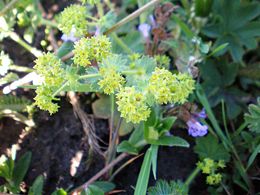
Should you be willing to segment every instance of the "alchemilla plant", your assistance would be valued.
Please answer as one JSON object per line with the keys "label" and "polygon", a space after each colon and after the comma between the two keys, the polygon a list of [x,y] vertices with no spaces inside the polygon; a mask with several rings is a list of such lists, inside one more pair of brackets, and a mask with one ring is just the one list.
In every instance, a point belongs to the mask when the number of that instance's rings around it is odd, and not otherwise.
{"label": "alchemilla plant", "polygon": [[[116,102],[118,106],[118,110],[121,112],[121,116],[129,122],[136,123],[147,120],[151,112],[150,107],[157,105],[171,103],[180,104],[185,102],[194,89],[195,83],[191,76],[186,73],[182,73],[174,74],[164,68],[158,68],[155,59],[151,57],[143,55],[131,62],[128,55],[119,55],[111,53],[111,44],[108,37],[103,35],[89,38],[82,38],[75,43],[73,62],[71,65],[64,65],[54,54],[48,53],[38,58],[35,62],[35,68],[38,74],[43,77],[43,81],[42,85],[38,87],[36,91],[37,95],[35,104],[40,108],[48,111],[52,114],[56,112],[58,107],[57,103],[54,103],[57,92],[62,90],[61,88],[69,87],[68,79],[66,79],[66,70],[73,68],[78,69],[74,73],[74,82],[79,84],[83,83],[96,91],[111,95],[116,94]],[[94,67],[92,63],[98,63]],[[90,67],[93,74],[90,73]],[[81,66],[85,67],[82,70]],[[46,94],[44,90],[48,91]]]}
{"label": "alchemilla plant", "polygon": [[[0,193],[49,194],[74,194],[103,195],[117,192],[121,193],[125,181],[118,186],[118,172],[127,171],[127,166],[139,158],[144,158],[138,174],[131,170],[131,174],[136,174],[136,183],[126,194],[143,195],[189,195],[199,183],[204,194],[206,188],[212,194],[233,194],[245,192],[252,195],[257,193],[257,186],[253,186],[259,178],[257,159],[260,150],[259,127],[260,114],[259,83],[259,52],[256,52],[259,29],[260,4],[255,0],[211,0],[175,1],[153,0],[120,1],[102,0],[82,0],[67,2],[54,0],[47,5],[40,1],[28,0],[24,1],[10,0],[0,0],[0,48],[5,51],[0,51],[0,85],[5,95],[0,94],[0,142],[5,136],[5,129],[9,130],[7,116],[26,125],[18,139],[15,136],[16,145],[9,149],[9,139],[2,144],[4,153],[0,158]],[[47,166],[52,168],[59,164],[59,171],[44,170],[44,176],[39,173],[32,184],[28,185],[23,183],[30,166],[35,167],[34,159],[43,158],[35,156],[35,148],[45,154],[50,154],[55,163]],[[21,46],[33,56],[26,67],[16,63],[24,63],[20,50],[10,54],[9,39]],[[77,177],[85,174],[94,163],[104,167],[87,181],[81,181]],[[58,122],[54,125],[47,123],[40,127],[42,120],[51,117],[60,121],[72,122],[67,126]],[[25,152],[26,147],[32,148],[32,153],[28,152],[15,158],[18,148]],[[34,112],[48,111],[34,123]],[[165,170],[174,179],[166,181],[164,177]],[[47,134],[37,137],[43,126]],[[50,151],[57,144],[71,143]],[[38,128],[34,135],[29,136],[31,128]],[[60,170],[67,169],[70,164],[70,171],[62,175]],[[198,174],[204,175],[203,180],[195,180]],[[182,147],[188,150],[171,150],[173,147]],[[51,3],[56,3],[52,9],[46,10]],[[68,100],[72,107],[62,106]],[[64,168],[62,163],[56,162],[69,160]],[[56,4],[62,10],[56,14]],[[53,133],[57,126],[63,129]],[[49,131],[47,127],[51,127],[51,136],[47,136]],[[184,168],[177,177],[175,173]],[[69,116],[62,112],[69,110]],[[160,178],[156,175],[160,168]],[[133,182],[126,179],[127,185]],[[39,150],[37,140],[41,141]],[[48,192],[49,183],[53,184]],[[166,156],[161,150],[167,150]],[[72,108],[74,113],[76,117],[72,117]],[[33,137],[33,148],[30,141]],[[58,154],[52,151],[64,152]],[[191,186],[192,181],[197,184]],[[33,93],[27,92],[34,89]],[[61,183],[60,178],[65,178]]]}

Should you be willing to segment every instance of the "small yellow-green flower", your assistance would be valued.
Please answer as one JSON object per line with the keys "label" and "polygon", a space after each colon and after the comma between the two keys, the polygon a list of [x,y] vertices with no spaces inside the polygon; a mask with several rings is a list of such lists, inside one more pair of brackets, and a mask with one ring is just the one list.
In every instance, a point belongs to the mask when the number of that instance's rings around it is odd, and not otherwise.
{"label": "small yellow-green flower", "polygon": [[59,107],[58,104],[52,102],[53,100],[57,100],[53,97],[52,98],[53,91],[47,86],[41,85],[43,86],[39,86],[36,90],[36,94],[37,94],[35,98],[34,97],[35,102],[35,106],[36,105],[42,110],[49,111],[50,114],[56,113],[57,112]]}
{"label": "small yellow-green flower", "polygon": [[108,94],[112,94],[117,90],[119,90],[122,85],[123,85],[125,81],[123,77],[118,73],[117,73],[115,69],[111,68],[105,68],[101,67],[99,73],[101,74],[102,78],[98,83],[101,88],[102,90],[103,88],[104,93],[110,95]]}
{"label": "small yellow-green flower", "polygon": [[205,158],[202,162],[198,162],[197,164],[198,168],[200,168],[202,172],[203,173],[209,175],[206,178],[206,180],[207,184],[211,185],[215,185],[220,183],[222,179],[222,175],[220,173],[216,173],[220,167],[222,170],[225,166],[225,162],[222,160],[216,162],[213,160],[209,158]]}
{"label": "small yellow-green flower", "polygon": [[164,55],[158,55],[154,56],[154,57],[157,63],[157,66],[160,68],[164,68],[168,69],[170,65],[170,58],[168,56]]}
{"label": "small yellow-green flower", "polygon": [[222,175],[219,173],[215,174],[213,174],[206,177],[206,180],[207,184],[211,185],[215,185],[220,183],[222,179]]}
{"label": "small yellow-green flower", "polygon": [[95,61],[100,62],[110,54],[111,54],[111,43],[107,37],[105,36],[94,36],[96,37],[87,38],[83,38],[78,41],[75,45],[74,52],[73,50],[74,56],[73,60],[75,64],[86,67],[90,65],[92,60],[97,60]]}
{"label": "small yellow-green flower", "polygon": [[169,71],[163,68],[155,68],[155,70],[152,74],[149,80],[148,89],[153,96],[154,96],[156,100],[159,104],[174,103],[184,103],[194,88],[194,84],[195,84],[194,80],[188,75],[186,74],[182,74],[174,75]]}
{"label": "small yellow-green flower", "polygon": [[54,86],[58,86],[63,82],[64,78],[65,70],[61,67],[62,65],[62,63],[60,59],[52,53],[45,53],[45,54],[41,56],[37,59],[35,60],[35,64],[34,68],[38,74],[44,78],[44,81],[45,85]]}
{"label": "small yellow-green flower", "polygon": [[87,31],[87,22],[86,18],[87,10],[85,6],[83,6],[74,4],[64,9],[59,16],[58,27],[64,34],[69,35],[73,32],[75,37],[81,37],[85,35]]}
{"label": "small yellow-green flower", "polygon": [[118,109],[121,113],[121,117],[125,118],[127,122],[138,123],[147,120],[151,112],[149,108],[146,104],[146,99],[144,94],[140,92],[136,91],[134,87],[126,87],[121,89],[117,95],[117,101]]}
{"label": "small yellow-green flower", "polygon": [[170,87],[172,92],[172,100],[173,102],[182,104],[186,101],[188,97],[194,89],[195,85],[195,81],[193,80],[191,76],[185,73],[180,73],[176,75],[173,75],[175,80]]}
{"label": "small yellow-green flower", "polygon": [[174,80],[172,73],[165,69],[162,69],[156,68],[149,80],[148,89],[154,96],[156,100],[159,104],[165,104],[169,102],[172,102],[172,97],[173,95],[170,86],[173,84]]}

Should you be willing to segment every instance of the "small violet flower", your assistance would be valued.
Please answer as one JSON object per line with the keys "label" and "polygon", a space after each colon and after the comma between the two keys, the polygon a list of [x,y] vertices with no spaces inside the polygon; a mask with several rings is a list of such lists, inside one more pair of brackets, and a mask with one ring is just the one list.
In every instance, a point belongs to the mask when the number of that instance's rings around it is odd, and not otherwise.
{"label": "small violet flower", "polygon": [[187,124],[189,128],[188,130],[189,134],[190,135],[194,137],[199,137],[203,136],[207,134],[208,127],[205,125],[203,125],[199,122],[195,120],[196,121],[189,120],[187,123]]}
{"label": "small violet flower", "polygon": [[193,136],[194,137],[201,137],[207,134],[208,128],[208,126],[206,125],[201,124],[198,120],[198,119],[202,118],[206,118],[207,116],[204,108],[202,111],[198,113],[194,113],[190,120],[187,123],[188,127],[189,127],[188,131],[189,135]]}
{"label": "small violet flower", "polygon": [[149,24],[145,23],[141,24],[138,26],[138,29],[145,39],[149,38],[151,27]]}
{"label": "small violet flower", "polygon": [[63,41],[68,42],[68,41],[75,42],[79,40],[79,38],[75,37],[75,33],[76,29],[74,28],[73,27],[69,35],[63,34],[61,38]]}

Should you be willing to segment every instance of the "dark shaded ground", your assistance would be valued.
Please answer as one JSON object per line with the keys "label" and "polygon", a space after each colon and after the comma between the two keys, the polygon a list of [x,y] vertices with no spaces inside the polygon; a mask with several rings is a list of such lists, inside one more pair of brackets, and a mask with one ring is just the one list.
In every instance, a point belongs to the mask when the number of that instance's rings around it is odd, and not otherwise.
{"label": "dark shaded ground", "polygon": [[[51,194],[56,188],[61,187],[66,188],[75,187],[83,183],[101,169],[104,167],[104,160],[96,155],[92,159],[90,167],[87,170],[88,148],[82,139],[84,135],[80,121],[75,118],[72,108],[69,103],[63,100],[61,108],[59,112],[51,117],[45,112],[39,112],[36,118],[37,127],[22,138],[21,149],[18,154],[18,158],[27,151],[32,151],[32,160],[29,171],[26,178],[26,183],[30,185],[38,175],[44,175],[46,179],[45,182],[44,194]],[[193,169],[196,162],[196,156],[191,149],[186,148],[166,147],[159,148],[158,167],[158,179],[174,180],[178,179],[183,180],[188,177]],[[133,194],[133,187],[136,183],[137,177],[139,173],[143,158],[141,157],[122,171],[115,179],[115,183],[118,189],[125,190],[122,194],[129,195]],[[8,119],[4,119],[4,123],[6,131],[1,130],[0,139],[0,143],[10,143],[5,145],[10,147],[12,143],[16,143],[21,132],[21,125],[10,125],[14,122]],[[84,154],[82,160],[75,177],[70,176],[70,171],[71,161],[78,151],[82,151]],[[107,137],[107,124],[98,119],[95,124],[98,134],[103,139]],[[190,194],[204,194],[205,186],[195,185]],[[180,134],[188,139],[185,131],[179,130],[174,133]],[[153,185],[155,182],[151,174],[150,185]],[[1,149],[5,149],[4,145],[1,144]],[[197,182],[201,182],[201,178],[198,178]]]}

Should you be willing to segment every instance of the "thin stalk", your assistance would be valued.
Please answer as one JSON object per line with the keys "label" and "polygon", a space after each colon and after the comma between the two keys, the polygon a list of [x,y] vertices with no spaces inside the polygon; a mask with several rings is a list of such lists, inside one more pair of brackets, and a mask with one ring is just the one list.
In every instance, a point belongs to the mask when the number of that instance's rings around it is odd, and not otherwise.
{"label": "thin stalk", "polygon": [[222,112],[222,118],[224,126],[225,132],[230,143],[231,142],[232,142],[230,135],[228,131],[226,118],[225,109],[225,105],[223,99],[221,100]]}
{"label": "thin stalk", "polygon": [[121,171],[127,166],[140,157],[144,155],[142,154],[140,154],[132,158],[126,162],[115,171],[110,177],[108,181],[113,181],[113,180],[117,174]]}
{"label": "thin stalk", "polygon": [[96,73],[98,74],[89,74],[80,76],[79,79],[83,79],[94,78],[100,76],[100,74]]}
{"label": "thin stalk", "polygon": [[122,26],[130,21],[131,21],[136,18],[141,14],[146,11],[153,6],[159,3],[162,0],[153,0],[151,1],[131,14],[126,17],[117,23],[104,33],[106,35],[111,33],[112,32],[113,32]]}
{"label": "thin stalk", "polygon": [[106,173],[113,167],[120,162],[129,155],[127,153],[123,153],[120,155],[114,160],[106,166],[95,175],[86,182],[71,192],[70,195],[77,194],[75,193],[80,192],[85,189],[92,183],[94,182]]}
{"label": "thin stalk", "polygon": [[12,7],[20,0],[13,0],[7,4],[0,12],[0,16],[2,16],[8,11],[11,9],[12,9]]}
{"label": "thin stalk", "polygon": [[90,19],[96,22],[100,21],[96,18],[88,15],[87,16],[86,14],[86,18]]}
{"label": "thin stalk", "polygon": [[52,97],[54,97],[60,93],[68,84],[68,81],[66,81],[61,87],[52,94]]}
{"label": "thin stalk", "polygon": [[11,70],[14,70],[20,72],[24,72],[29,73],[35,71],[34,69],[22,66],[14,65],[13,65],[9,66],[10,71]]}
{"label": "thin stalk", "polygon": [[20,38],[18,34],[14,32],[9,32],[8,35],[11,39],[19,44],[35,56],[38,57],[42,55],[42,52],[39,50],[31,46]]}
{"label": "thin stalk", "polygon": [[235,137],[239,135],[247,126],[248,125],[247,122],[243,122],[245,123],[241,124],[239,128],[237,129],[233,135],[233,137]]}
{"label": "thin stalk", "polygon": [[184,184],[185,185],[188,187],[195,178],[199,173],[200,172],[200,168],[198,167],[196,167],[186,180]]}
{"label": "thin stalk", "polygon": [[52,27],[57,28],[58,28],[58,24],[52,21],[48,20],[44,18],[41,18],[40,23],[43,25]]}
{"label": "thin stalk", "polygon": [[111,0],[104,0],[104,1],[109,8],[109,9],[113,11],[114,10],[114,6],[113,5],[110,1]]}
{"label": "thin stalk", "polygon": [[108,158],[108,162],[111,162],[114,158],[116,154],[116,143],[118,136],[120,127],[122,122],[122,118],[120,118],[118,122],[117,126],[114,132],[112,132],[112,138],[111,143],[109,147],[110,147],[108,152],[109,152]]}
{"label": "thin stalk", "polygon": [[98,14],[101,19],[104,15],[103,3],[102,5],[102,3],[98,1],[97,6],[96,4],[97,8]]}
{"label": "thin stalk", "polygon": [[122,41],[123,40],[119,38],[116,33],[112,33],[111,35],[115,42],[128,54],[133,54],[132,50]]}

